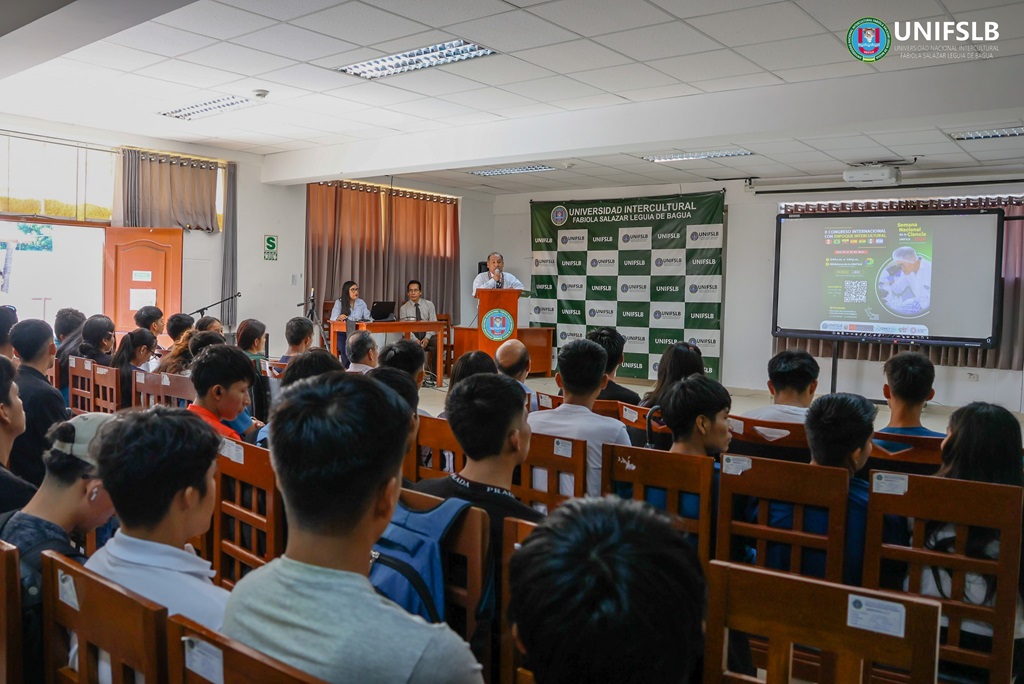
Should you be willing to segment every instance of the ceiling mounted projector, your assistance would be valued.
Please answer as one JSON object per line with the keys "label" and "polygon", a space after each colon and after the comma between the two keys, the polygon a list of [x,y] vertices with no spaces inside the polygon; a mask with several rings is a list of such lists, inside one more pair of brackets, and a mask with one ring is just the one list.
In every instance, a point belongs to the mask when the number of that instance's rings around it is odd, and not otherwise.
{"label": "ceiling mounted projector", "polygon": [[843,172],[844,181],[857,187],[899,186],[902,175],[898,167],[882,165],[875,166],[865,166],[849,169]]}

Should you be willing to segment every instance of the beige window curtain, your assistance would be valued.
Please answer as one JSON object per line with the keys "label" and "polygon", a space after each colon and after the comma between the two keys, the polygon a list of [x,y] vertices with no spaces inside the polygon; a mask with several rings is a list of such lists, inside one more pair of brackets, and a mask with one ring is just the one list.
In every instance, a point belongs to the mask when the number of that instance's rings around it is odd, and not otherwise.
{"label": "beige window curtain", "polygon": [[115,179],[115,207],[111,225],[131,227],[179,227],[185,230],[218,231],[216,199],[218,163],[214,161],[197,159],[165,153],[157,153],[123,147],[120,151],[121,161]]}
{"label": "beige window curtain", "polygon": [[[1002,276],[1003,297],[999,345],[991,350],[946,346],[921,346],[916,348],[927,355],[937,365],[1008,370],[1024,370],[1024,292],[1021,287],[1024,276],[1024,220],[1007,220],[1004,225]],[[950,210],[982,208],[1002,208],[1007,219],[1024,216],[1024,196],[1001,196],[997,197],[969,197],[908,200],[811,203],[795,203],[782,205],[781,213],[823,213]],[[839,349],[839,358],[885,362],[891,355],[913,348],[908,345],[842,342]],[[786,349],[803,349],[818,357],[831,357],[833,350],[831,341],[775,338],[774,348],[776,352]]]}
{"label": "beige window curtain", "polygon": [[390,190],[385,204],[387,229],[386,234],[386,270],[387,276],[385,298],[403,302],[406,297],[406,283],[413,278],[423,283],[423,296],[432,302],[439,313],[449,313],[454,321],[460,320],[460,272],[459,263],[458,202],[456,198],[423,194],[400,190]]}
{"label": "beige window curtain", "polygon": [[351,279],[359,284],[361,297],[369,304],[374,300],[405,301],[407,280],[414,278],[423,282],[425,297],[433,302],[439,313],[451,313],[453,320],[458,320],[460,295],[459,269],[458,199],[353,182],[343,181],[307,185],[307,250],[306,261],[307,287],[315,288],[317,310],[341,296],[342,283]]}

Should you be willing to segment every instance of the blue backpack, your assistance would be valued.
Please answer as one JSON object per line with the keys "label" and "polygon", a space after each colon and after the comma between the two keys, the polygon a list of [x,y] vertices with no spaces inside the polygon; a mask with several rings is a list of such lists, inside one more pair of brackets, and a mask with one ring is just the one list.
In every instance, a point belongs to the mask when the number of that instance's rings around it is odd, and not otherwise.
{"label": "blue backpack", "polygon": [[450,529],[471,504],[467,501],[451,498],[432,509],[419,511],[411,510],[399,502],[396,507],[392,520],[373,549],[369,578],[376,590],[412,614],[421,616],[429,622],[438,623],[444,620],[445,594],[441,545]]}

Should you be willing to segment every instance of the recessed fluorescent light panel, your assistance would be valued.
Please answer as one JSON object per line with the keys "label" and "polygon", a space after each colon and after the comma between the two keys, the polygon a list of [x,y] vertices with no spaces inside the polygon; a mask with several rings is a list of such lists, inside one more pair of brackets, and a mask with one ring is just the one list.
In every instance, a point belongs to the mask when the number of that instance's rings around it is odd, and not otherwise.
{"label": "recessed fluorescent light panel", "polygon": [[556,168],[543,165],[526,165],[528,166],[510,167],[472,171],[468,173],[473,175],[484,176],[497,176],[537,172],[552,171]]}
{"label": "recessed fluorescent light panel", "polygon": [[438,66],[494,54],[494,50],[458,39],[453,41],[404,52],[338,68],[341,72],[368,79],[374,79],[434,66]]}
{"label": "recessed fluorescent light panel", "polygon": [[990,139],[1008,137],[1015,137],[1024,135],[1024,127],[1011,127],[1011,128],[971,131],[955,133],[949,134],[949,137],[957,141]]}
{"label": "recessed fluorescent light panel", "polygon": [[159,112],[160,115],[187,121],[199,119],[262,104],[262,101],[232,95],[164,112]]}
{"label": "recessed fluorescent light panel", "polygon": [[734,157],[749,156],[755,154],[748,150],[740,148],[732,148],[728,149],[694,152],[681,152],[647,156],[641,157],[645,160],[653,162],[665,162]]}

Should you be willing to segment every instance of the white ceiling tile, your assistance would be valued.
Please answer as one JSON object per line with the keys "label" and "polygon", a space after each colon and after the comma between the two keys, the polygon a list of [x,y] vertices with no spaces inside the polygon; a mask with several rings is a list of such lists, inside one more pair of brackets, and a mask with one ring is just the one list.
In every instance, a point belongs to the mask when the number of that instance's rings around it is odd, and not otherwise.
{"label": "white ceiling tile", "polygon": [[929,155],[918,160],[914,167],[928,167],[975,166],[978,162],[970,155],[962,152],[957,154],[935,155]]}
{"label": "white ceiling tile", "polygon": [[638,158],[634,156],[625,154],[614,154],[612,155],[601,155],[585,157],[585,160],[598,165],[613,167],[625,164],[637,164]]}
{"label": "white ceiling tile", "polygon": [[354,49],[356,45],[319,33],[288,24],[277,24],[265,29],[236,38],[231,42],[301,61],[310,61]]}
{"label": "white ceiling tile", "polygon": [[369,4],[430,26],[445,26],[505,12],[509,9],[509,5],[499,0],[446,0],[442,2],[424,2],[420,0],[363,0]]}
{"label": "white ceiling tile", "polygon": [[238,130],[234,132],[220,136],[222,139],[248,142],[252,145],[276,145],[282,143],[288,142],[289,139],[281,136],[259,133],[252,131]]}
{"label": "white ceiling tile", "polygon": [[311,63],[315,65],[331,69],[337,69],[346,66],[386,56],[387,53],[372,48],[362,47],[312,61]]}
{"label": "white ceiling tile", "polygon": [[687,96],[701,93],[701,90],[685,84],[677,84],[666,86],[625,91],[617,93],[621,96],[634,101],[648,101],[653,100]]}
{"label": "white ceiling tile", "polygon": [[426,98],[394,105],[394,110],[426,119],[439,119],[464,114],[472,113],[475,109],[453,102],[436,98]]}
{"label": "white ceiling tile", "polygon": [[305,142],[311,143],[315,143],[316,146],[321,146],[343,144],[362,139],[362,138],[350,135],[332,134],[333,135],[323,136],[311,139]]}
{"label": "white ceiling tile", "polygon": [[104,83],[123,76],[124,72],[106,67],[78,62],[63,58],[57,58],[34,67],[20,74],[36,78],[46,79],[50,78],[78,84],[85,83]]}
{"label": "white ceiling tile", "polygon": [[214,43],[216,39],[163,25],[155,22],[147,22],[110,36],[105,41],[170,57],[176,56]]}
{"label": "white ceiling tile", "polygon": [[359,82],[357,78],[343,73],[307,64],[298,64],[264,74],[261,78],[317,92],[346,87]]}
{"label": "white ceiling tile", "polygon": [[435,130],[452,127],[450,125],[439,120],[427,119],[418,119],[403,123],[395,126],[395,128],[401,131],[411,133]]}
{"label": "white ceiling tile", "polygon": [[219,0],[220,2],[281,21],[287,21],[295,18],[331,7],[347,0],[288,0],[284,3],[280,0]]}
{"label": "white ceiling tile", "polygon": [[176,28],[222,39],[228,39],[267,27],[275,23],[274,20],[210,0],[200,0],[154,19],[159,23]]}
{"label": "white ceiling tile", "polygon": [[943,0],[943,5],[951,12],[955,14],[957,13],[999,6],[1007,4],[1008,0]]}
{"label": "white ceiling tile", "polygon": [[644,0],[618,0],[612,3],[602,3],[599,9],[592,0],[557,0],[532,8],[531,12],[539,15],[557,25],[586,36],[591,36],[671,21],[673,17]]}
{"label": "white ceiling tile", "polygon": [[942,5],[934,0],[901,0],[894,2],[887,0],[859,0],[850,3],[834,2],[823,2],[819,0],[797,0],[797,4],[829,30],[846,32],[858,20],[865,17],[880,17],[891,29],[894,21],[917,20],[945,14]]}
{"label": "white ceiling tile", "polygon": [[706,0],[651,0],[656,4],[678,17],[685,18],[706,15],[740,9],[777,2],[779,0],[716,0],[712,1]]}
{"label": "white ceiling tile", "polygon": [[475,125],[500,120],[502,119],[497,115],[485,112],[474,112],[474,113],[458,115],[453,117],[447,117],[442,120],[454,126]]}
{"label": "white ceiling tile", "polygon": [[453,41],[459,37],[446,32],[438,30],[433,30],[407,36],[397,39],[373,44],[372,47],[388,55],[400,53]]}
{"label": "white ceiling tile", "polygon": [[445,96],[445,100],[476,109],[488,111],[503,110],[524,106],[537,105],[537,101],[497,88],[484,88]]}
{"label": "white ceiling tile", "polygon": [[834,162],[794,163],[790,165],[802,172],[816,175],[835,174],[839,174],[848,169],[849,166],[841,162]]}
{"label": "white ceiling tile", "polygon": [[131,93],[133,95],[145,97],[162,97],[179,98],[195,91],[195,87],[182,84],[173,83],[163,80],[141,76],[136,74],[126,74],[110,82],[111,91]]}
{"label": "white ceiling tile", "polygon": [[820,162],[825,162],[832,161],[832,157],[820,151],[812,150],[811,151],[786,153],[775,153],[768,155],[772,158],[780,162],[788,164],[797,163]]}
{"label": "white ceiling tile", "polygon": [[845,63],[841,63],[809,66],[775,71],[776,75],[788,82],[798,82],[824,79],[875,73],[875,71],[870,65],[852,60]]}
{"label": "white ceiling tile", "polygon": [[521,118],[545,115],[559,113],[565,111],[549,104],[541,103],[536,104],[496,109],[492,110],[494,113],[507,118]]}
{"label": "white ceiling tile", "polygon": [[372,124],[392,128],[400,124],[407,123],[416,120],[416,117],[397,111],[385,109],[368,109],[348,114],[347,118],[365,124]]}
{"label": "white ceiling tile", "polygon": [[327,94],[351,101],[373,106],[388,106],[421,98],[413,92],[393,87],[382,83],[372,82],[364,82],[356,85],[329,92]]}
{"label": "white ceiling tile", "polygon": [[470,41],[507,53],[574,39],[576,35],[560,27],[521,10],[518,10],[448,26],[447,30]]}
{"label": "white ceiling tile", "polygon": [[280,143],[275,146],[287,151],[292,151],[311,148],[317,146],[317,143],[310,141],[288,141],[290,142]]}
{"label": "white ceiling tile", "polygon": [[687,83],[700,80],[707,80],[748,74],[760,71],[759,67],[737,54],[729,50],[713,51],[652,61],[649,65]]}
{"label": "white ceiling tile", "polygon": [[[955,143],[951,142],[947,135],[936,129],[887,133],[869,133],[870,137],[880,144],[885,145],[914,145],[939,144],[947,147],[956,147]],[[943,153],[957,153],[959,149],[946,149]]]}
{"label": "white ceiling tile", "polygon": [[204,145],[225,149],[241,151],[252,146],[251,143],[235,140],[230,140],[219,138],[208,138],[203,141]]}
{"label": "white ceiling tile", "polygon": [[831,152],[833,150],[846,150],[856,148],[864,148],[873,147],[878,144],[866,135],[852,135],[833,137],[803,138],[803,141],[810,146],[821,151]]}
{"label": "white ceiling tile", "polygon": [[958,141],[959,146],[964,150],[973,155],[977,152],[1001,150],[1010,148],[1015,149],[1024,149],[1024,137],[1006,137],[1002,138],[994,138],[978,140],[972,140]]}
{"label": "white ceiling tile", "polygon": [[[359,45],[383,41],[423,32],[429,28],[422,24],[359,2],[350,2],[292,21],[296,25],[323,33]],[[372,36],[372,41],[366,39]]]}
{"label": "white ceiling tile", "polygon": [[933,156],[962,153],[962,149],[951,141],[946,143],[928,144],[915,144],[899,145],[893,144],[887,145],[887,148],[898,155],[905,158],[920,157],[931,157]]}
{"label": "white ceiling tile", "polygon": [[509,55],[495,54],[484,57],[474,59],[450,66],[438,67],[442,71],[453,73],[489,85],[495,86],[538,78],[552,76],[556,73]]}
{"label": "white ceiling tile", "polygon": [[738,146],[742,147],[758,154],[770,156],[774,158],[779,154],[788,153],[797,153],[813,151],[813,148],[797,140],[788,139],[784,140],[757,142],[737,142]]}
{"label": "white ceiling tile", "polygon": [[682,170],[695,172],[708,170],[717,171],[724,169],[723,165],[711,159],[694,159],[690,160],[683,160],[671,162],[662,162],[658,164],[661,166],[668,166]]}
{"label": "white ceiling tile", "polygon": [[285,106],[292,107],[305,111],[334,116],[343,116],[350,112],[368,108],[368,104],[343,99],[325,94],[315,93],[284,102]]}
{"label": "white ceiling tile", "polygon": [[268,121],[261,124],[250,124],[246,130],[250,130],[293,139],[309,139],[324,135],[323,131],[293,125],[278,121]]}
{"label": "white ceiling tile", "polygon": [[581,97],[600,94],[602,92],[597,89],[564,76],[556,76],[547,78],[506,85],[505,89],[524,96],[543,102]]}
{"label": "white ceiling tile", "polygon": [[803,172],[791,167],[781,164],[762,164],[755,166],[745,167],[740,170],[752,177],[761,178],[803,176]]}
{"label": "white ceiling tile", "polygon": [[265,98],[267,102],[273,103],[305,97],[310,95],[310,91],[292,87],[258,78],[246,78],[216,87],[218,91],[245,97],[253,97],[253,91],[259,89],[270,91]]}
{"label": "white ceiling tile", "polygon": [[765,72],[703,81],[693,81],[692,85],[707,92],[717,92],[731,90],[744,89],[783,84],[785,82],[773,74]]}
{"label": "white ceiling tile", "polygon": [[266,72],[283,68],[295,64],[293,60],[246,47],[229,43],[219,43],[182,56],[178,59],[219,69],[252,76]]}
{"label": "white ceiling tile", "polygon": [[514,56],[561,74],[624,64],[631,62],[629,58],[588,40],[578,40],[516,52]]}
{"label": "white ceiling tile", "polygon": [[614,94],[607,93],[603,94],[565,100],[556,101],[551,104],[567,110],[578,110],[591,109],[628,103],[629,101]]}
{"label": "white ceiling tile", "polygon": [[982,151],[971,153],[971,156],[980,161],[985,162],[1008,160],[1024,159],[1024,150],[1018,149],[1004,149],[1000,150]]}
{"label": "white ceiling tile", "polygon": [[661,24],[603,35],[593,40],[637,60],[645,61],[714,50],[724,47],[681,21],[675,21]]}
{"label": "white ceiling tile", "polygon": [[257,146],[242,150],[247,153],[261,155],[266,155],[286,151],[283,149],[278,147],[266,146]]}
{"label": "white ceiling tile", "polygon": [[667,86],[677,84],[676,80],[662,72],[642,64],[636,63],[618,66],[579,72],[574,74],[573,78],[598,88],[611,92],[626,90]]}
{"label": "white ceiling tile", "polygon": [[690,19],[688,23],[711,37],[728,46],[736,46],[764,42],[766,36],[776,40],[817,34],[824,32],[823,27],[794,4],[786,2],[755,7]]}
{"label": "white ceiling tile", "polygon": [[201,88],[209,88],[241,79],[239,74],[178,60],[167,60],[167,61],[136,71],[138,75],[151,77]]}
{"label": "white ceiling tile", "polygon": [[135,49],[109,42],[99,41],[68,53],[64,57],[71,60],[87,63],[123,71],[130,71],[157,63],[164,60],[165,56]]}
{"label": "white ceiling tile", "polygon": [[425,95],[436,96],[476,89],[480,88],[482,84],[447,72],[443,72],[436,69],[423,69],[396,75],[388,78],[389,85]]}
{"label": "white ceiling tile", "polygon": [[999,26],[999,40],[1004,41],[1024,36],[1024,7],[1019,1],[1014,3],[972,12],[959,13],[956,18],[960,20],[981,22],[992,21],[997,22]]}
{"label": "white ceiling tile", "polygon": [[874,146],[865,148],[858,147],[846,150],[830,150],[829,153],[832,157],[840,161],[848,163],[856,163],[871,162],[899,158],[899,156],[882,146]]}
{"label": "white ceiling tile", "polygon": [[736,51],[768,70],[786,69],[848,61],[851,57],[848,49],[831,33],[815,35],[756,44],[736,48]]}

